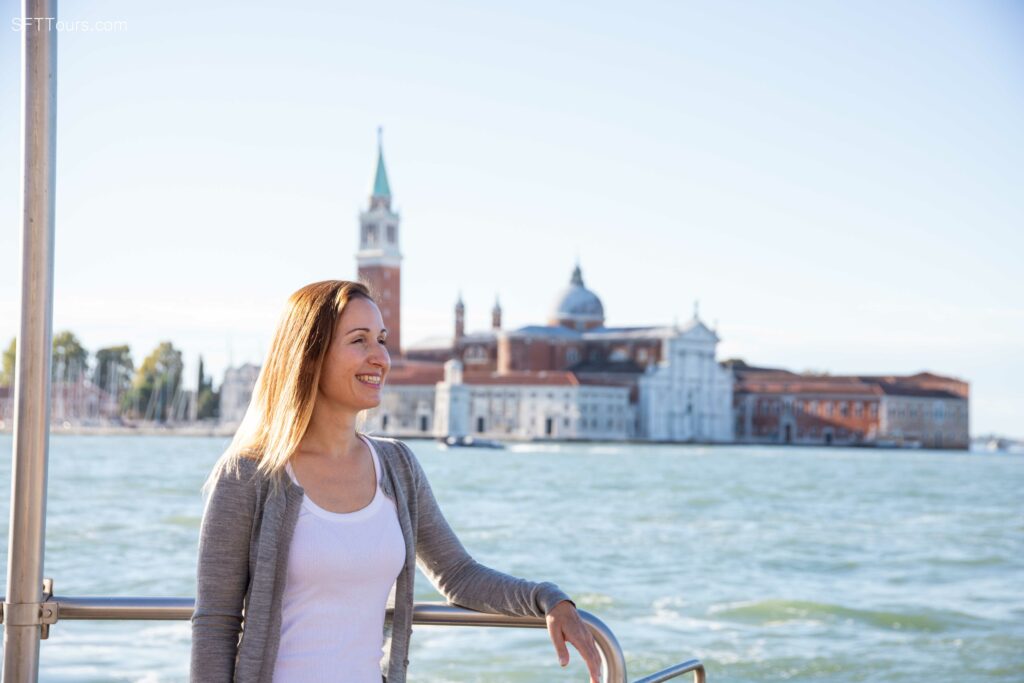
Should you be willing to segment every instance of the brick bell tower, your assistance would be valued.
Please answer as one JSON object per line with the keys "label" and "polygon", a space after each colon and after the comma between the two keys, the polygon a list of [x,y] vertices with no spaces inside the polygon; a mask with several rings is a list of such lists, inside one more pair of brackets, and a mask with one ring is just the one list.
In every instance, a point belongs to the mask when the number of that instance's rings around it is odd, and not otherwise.
{"label": "brick bell tower", "polygon": [[393,359],[401,357],[400,315],[401,311],[401,255],[399,249],[400,215],[391,208],[392,199],[382,151],[382,129],[378,127],[378,157],[374,182],[368,210],[359,213],[360,228],[359,249],[356,256],[359,280],[368,285],[381,311],[384,324],[388,331],[388,348]]}

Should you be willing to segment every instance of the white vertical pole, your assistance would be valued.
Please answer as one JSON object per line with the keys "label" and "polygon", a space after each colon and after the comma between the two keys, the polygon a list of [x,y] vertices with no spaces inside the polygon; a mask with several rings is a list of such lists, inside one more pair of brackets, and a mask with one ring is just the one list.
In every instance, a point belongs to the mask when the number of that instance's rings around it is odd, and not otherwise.
{"label": "white vertical pole", "polygon": [[23,120],[23,201],[21,317],[17,348],[15,382],[14,445],[6,601],[4,605],[4,654],[3,683],[31,683],[37,680],[38,672],[43,569],[50,400],[50,376],[52,328],[55,181],[57,0],[23,0],[22,40],[24,73],[22,84]]}

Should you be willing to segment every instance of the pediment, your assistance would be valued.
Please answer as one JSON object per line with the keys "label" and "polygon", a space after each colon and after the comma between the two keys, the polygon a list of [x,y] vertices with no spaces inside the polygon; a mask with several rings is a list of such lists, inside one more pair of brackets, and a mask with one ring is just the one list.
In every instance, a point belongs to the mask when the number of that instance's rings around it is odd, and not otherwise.
{"label": "pediment", "polygon": [[681,338],[691,342],[696,342],[715,343],[719,340],[715,332],[698,320],[693,320],[686,328],[681,331]]}

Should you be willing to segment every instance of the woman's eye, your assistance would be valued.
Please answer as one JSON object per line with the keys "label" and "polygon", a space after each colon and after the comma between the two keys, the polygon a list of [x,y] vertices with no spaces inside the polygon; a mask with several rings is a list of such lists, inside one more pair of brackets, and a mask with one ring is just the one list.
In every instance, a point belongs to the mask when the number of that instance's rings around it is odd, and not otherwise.
{"label": "woman's eye", "polygon": [[363,337],[359,337],[352,341],[353,344],[358,343],[365,343],[365,338]]}
{"label": "woman's eye", "polygon": [[382,338],[383,339],[379,339],[379,343],[382,345],[387,346],[387,340]]}

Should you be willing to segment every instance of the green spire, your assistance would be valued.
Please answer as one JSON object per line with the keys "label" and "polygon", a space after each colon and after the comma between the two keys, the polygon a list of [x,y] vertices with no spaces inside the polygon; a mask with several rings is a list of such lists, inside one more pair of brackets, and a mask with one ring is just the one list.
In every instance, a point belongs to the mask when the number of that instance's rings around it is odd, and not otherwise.
{"label": "green spire", "polygon": [[382,144],[382,128],[378,126],[378,157],[373,192],[372,196],[376,198],[384,198],[390,200],[391,193],[384,162]]}

